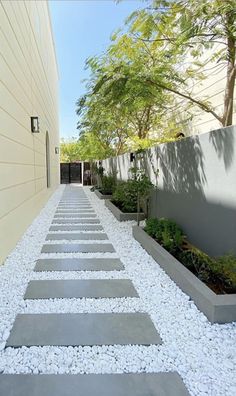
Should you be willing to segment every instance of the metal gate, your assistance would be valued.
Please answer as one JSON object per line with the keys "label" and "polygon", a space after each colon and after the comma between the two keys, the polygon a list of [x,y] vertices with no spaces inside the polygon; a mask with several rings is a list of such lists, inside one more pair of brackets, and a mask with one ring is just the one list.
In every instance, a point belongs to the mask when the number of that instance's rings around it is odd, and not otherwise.
{"label": "metal gate", "polygon": [[80,163],[61,163],[60,166],[61,184],[76,183],[82,183],[82,164]]}

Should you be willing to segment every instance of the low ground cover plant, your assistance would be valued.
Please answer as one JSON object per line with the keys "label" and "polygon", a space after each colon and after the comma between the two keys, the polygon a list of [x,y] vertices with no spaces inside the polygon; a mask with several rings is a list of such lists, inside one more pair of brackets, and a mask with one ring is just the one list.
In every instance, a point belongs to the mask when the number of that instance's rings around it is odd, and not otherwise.
{"label": "low ground cover plant", "polygon": [[162,218],[158,219],[148,219],[144,228],[146,232],[185,266],[217,294],[236,293],[236,256],[232,254],[221,256],[223,257],[211,257],[189,243],[181,228],[172,220]]}

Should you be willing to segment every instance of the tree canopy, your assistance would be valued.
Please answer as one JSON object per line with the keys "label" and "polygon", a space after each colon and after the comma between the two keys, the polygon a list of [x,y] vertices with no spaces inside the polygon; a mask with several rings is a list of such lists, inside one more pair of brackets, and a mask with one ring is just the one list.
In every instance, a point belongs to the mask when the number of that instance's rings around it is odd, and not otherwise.
{"label": "tree canopy", "polygon": [[[166,139],[173,139],[178,132],[182,131],[192,118],[196,108],[211,114],[223,126],[232,125],[235,77],[236,73],[235,58],[236,30],[235,22],[236,8],[236,0],[229,0],[225,2],[218,0],[150,0],[145,2],[144,7],[132,13],[126,21],[125,28],[112,35],[110,44],[105,53],[87,60],[86,66],[90,71],[90,77],[87,82],[85,95],[77,100],[78,127],[80,134],[79,144],[85,156],[91,152],[99,158],[119,154],[134,148],[146,147]],[[191,87],[198,82],[203,82],[206,77],[204,71],[206,52],[208,56],[208,61],[213,69],[224,68],[226,77],[223,112],[219,113],[207,97],[195,96]],[[184,99],[179,107],[179,98]]]}

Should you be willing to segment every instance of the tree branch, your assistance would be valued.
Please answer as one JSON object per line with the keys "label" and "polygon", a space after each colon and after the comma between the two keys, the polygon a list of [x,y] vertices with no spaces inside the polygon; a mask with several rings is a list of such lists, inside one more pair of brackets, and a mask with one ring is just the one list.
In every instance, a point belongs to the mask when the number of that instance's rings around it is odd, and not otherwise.
{"label": "tree branch", "polygon": [[203,110],[211,114],[222,124],[223,124],[223,119],[213,110],[208,107],[208,106],[196,99],[195,99],[189,95],[182,93],[178,91],[173,88],[168,87],[163,84],[159,83],[157,83],[149,79],[147,80],[145,80],[149,83],[155,85],[160,88],[164,89],[177,95],[190,101],[198,106]]}

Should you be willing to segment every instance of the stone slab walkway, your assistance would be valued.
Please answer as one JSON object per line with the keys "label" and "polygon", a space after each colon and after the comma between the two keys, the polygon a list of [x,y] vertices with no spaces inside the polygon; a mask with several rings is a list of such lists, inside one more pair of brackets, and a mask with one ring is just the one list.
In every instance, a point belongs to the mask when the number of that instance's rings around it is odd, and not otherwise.
{"label": "stone slab walkway", "polygon": [[35,270],[36,272],[55,271],[119,271],[125,269],[122,263],[119,259],[111,258],[78,258],[80,259],[72,258],[66,258],[62,259],[58,258],[59,259],[41,259],[36,262]]}
{"label": "stone slab walkway", "polygon": [[87,225],[89,224],[83,225],[65,225],[61,224],[63,225],[50,226],[49,231],[100,231],[104,230],[102,226],[100,225]]}
{"label": "stone slab walkway", "polygon": [[104,253],[111,252],[109,253],[115,252],[114,247],[110,244],[49,244],[47,245],[45,244],[42,249],[42,253],[97,253],[101,252]]}
{"label": "stone slab walkway", "polygon": [[138,297],[138,294],[130,280],[124,279],[92,279],[90,280],[33,280],[29,282],[24,298],[25,299],[38,299],[61,298],[110,298],[133,297]]}
{"label": "stone slab walkway", "polygon": [[107,374],[99,375],[95,374],[81,375],[42,375],[38,376],[32,375],[4,375],[0,376],[0,394],[6,396],[97,396],[189,396],[179,376],[175,373],[160,373],[156,374]]}
{"label": "stone slab walkway", "polygon": [[17,316],[9,338],[7,342],[7,346],[15,347],[28,346],[44,346],[48,345],[63,346],[82,346],[105,345],[124,345],[128,344],[135,345],[135,344],[142,345],[161,344],[161,339],[148,315],[141,313],[88,313],[84,314],[21,314]]}
{"label": "stone slab walkway", "polygon": [[89,219],[75,218],[77,219],[73,218],[68,219],[60,218],[53,219],[52,224],[100,224],[100,221],[98,219],[94,219],[88,218]]}
{"label": "stone slab walkway", "polygon": [[[45,235],[47,241],[57,240],[59,243],[44,243],[41,252],[44,256],[37,261],[34,269],[35,273],[52,274],[52,279],[30,279],[24,297],[26,303],[38,302],[36,304],[49,303],[69,299],[77,300],[78,304],[88,298],[92,301],[99,299],[107,301],[118,300],[122,298],[139,300],[139,294],[130,279],[114,279],[114,271],[121,274],[124,269],[122,261],[116,257],[96,257],[99,253],[115,255],[116,251],[111,243],[99,243],[100,240],[109,238],[109,234],[87,232],[95,229],[103,231],[100,221],[95,212],[86,213],[87,208],[81,206],[86,203],[90,208],[90,203],[82,188],[67,186],[54,216],[50,230],[58,232]],[[161,346],[163,342],[149,314],[145,312],[128,312],[64,313],[18,313],[5,346],[19,349],[23,347],[40,348],[52,347],[63,348],[81,347],[130,346]],[[96,375],[92,374],[80,375],[0,375],[0,395],[9,396],[109,396],[190,396],[180,376],[175,371],[167,373],[108,374]],[[111,274],[111,279],[53,279],[53,274],[59,271],[69,273],[73,271],[83,272],[92,271],[103,274],[103,270]],[[71,243],[72,240],[88,240],[92,243]],[[69,212],[59,213],[59,207],[69,208]],[[81,257],[70,257],[70,253],[83,255]],[[59,252],[64,257],[56,257]],[[86,257],[90,253],[95,257]],[[73,210],[81,205],[80,210]]]}
{"label": "stone slab walkway", "polygon": [[61,234],[56,233],[56,234],[51,233],[47,235],[46,239],[47,241],[58,240],[107,240],[108,238],[107,234],[103,233],[59,233]]}

